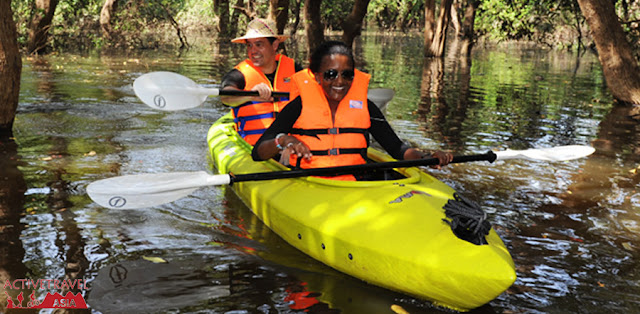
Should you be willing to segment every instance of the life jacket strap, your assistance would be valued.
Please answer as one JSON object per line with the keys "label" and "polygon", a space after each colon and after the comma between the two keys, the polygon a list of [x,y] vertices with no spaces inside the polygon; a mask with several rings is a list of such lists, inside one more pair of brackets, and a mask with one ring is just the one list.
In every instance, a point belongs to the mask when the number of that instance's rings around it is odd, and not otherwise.
{"label": "life jacket strap", "polygon": [[318,135],[326,135],[330,134],[333,135],[350,133],[357,134],[366,134],[369,130],[362,128],[340,128],[318,129],[304,129],[294,128],[288,133],[292,134],[296,134],[306,136],[312,136],[318,138]]}
{"label": "life jacket strap", "polygon": [[323,156],[330,156],[346,154],[355,154],[366,155],[366,149],[358,148],[332,148],[334,149],[324,150],[311,150],[312,155]]}

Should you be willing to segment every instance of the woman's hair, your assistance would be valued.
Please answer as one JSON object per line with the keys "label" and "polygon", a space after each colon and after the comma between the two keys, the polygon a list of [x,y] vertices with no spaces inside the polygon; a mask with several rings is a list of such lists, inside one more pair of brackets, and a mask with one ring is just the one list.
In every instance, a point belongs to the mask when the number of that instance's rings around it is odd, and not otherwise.
{"label": "woman's hair", "polygon": [[352,51],[345,43],[338,41],[326,41],[316,48],[310,57],[310,61],[309,68],[313,73],[317,73],[321,66],[324,57],[329,56],[334,54],[338,54],[343,55],[348,57],[352,66],[355,66],[355,62]]}

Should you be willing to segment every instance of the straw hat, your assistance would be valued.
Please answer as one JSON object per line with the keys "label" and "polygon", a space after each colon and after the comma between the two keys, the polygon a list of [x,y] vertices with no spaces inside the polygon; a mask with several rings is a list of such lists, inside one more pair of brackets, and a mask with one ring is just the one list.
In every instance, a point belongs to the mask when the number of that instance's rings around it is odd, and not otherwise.
{"label": "straw hat", "polygon": [[283,41],[290,36],[286,35],[278,35],[276,25],[272,20],[257,18],[250,22],[247,26],[247,32],[244,36],[236,38],[231,41],[234,43],[245,43],[247,38],[248,39],[274,37],[281,41]]}

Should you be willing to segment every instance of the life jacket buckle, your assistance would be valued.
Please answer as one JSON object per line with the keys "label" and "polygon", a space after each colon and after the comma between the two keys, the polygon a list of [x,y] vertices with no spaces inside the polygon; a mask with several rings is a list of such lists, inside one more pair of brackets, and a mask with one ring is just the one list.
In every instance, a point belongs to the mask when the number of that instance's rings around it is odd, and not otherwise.
{"label": "life jacket buckle", "polygon": [[329,134],[335,135],[338,134],[338,129],[336,128],[330,128],[329,130]]}
{"label": "life jacket buckle", "polygon": [[338,155],[338,150],[337,148],[333,148],[328,151],[329,155]]}

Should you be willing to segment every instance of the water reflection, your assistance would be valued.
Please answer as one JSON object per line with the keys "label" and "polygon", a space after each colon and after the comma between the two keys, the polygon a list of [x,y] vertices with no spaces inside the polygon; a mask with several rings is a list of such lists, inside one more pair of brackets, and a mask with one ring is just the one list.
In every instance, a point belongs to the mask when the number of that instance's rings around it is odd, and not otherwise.
{"label": "water reflection", "polygon": [[25,194],[27,188],[23,174],[19,169],[20,163],[17,152],[18,146],[13,138],[0,138],[0,258],[0,280],[3,284],[3,288],[0,294],[0,311],[4,313],[10,299],[15,305],[20,302],[18,298],[20,294],[24,298],[30,294],[33,290],[21,289],[4,289],[4,283],[8,280],[12,282],[17,279],[25,278],[29,270],[23,262],[26,253],[21,239],[21,235],[26,226],[20,221],[24,214],[23,210]]}
{"label": "water reflection", "polygon": [[93,281],[89,302],[92,308],[103,313],[122,313],[134,310],[141,313],[146,313],[176,309],[199,309],[208,302],[215,302],[230,295],[232,270],[226,265],[217,265],[215,259],[206,256],[190,255],[185,257],[176,257],[165,263],[155,263],[145,259],[127,260],[102,267]]}

